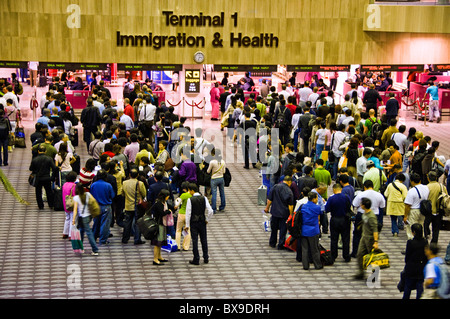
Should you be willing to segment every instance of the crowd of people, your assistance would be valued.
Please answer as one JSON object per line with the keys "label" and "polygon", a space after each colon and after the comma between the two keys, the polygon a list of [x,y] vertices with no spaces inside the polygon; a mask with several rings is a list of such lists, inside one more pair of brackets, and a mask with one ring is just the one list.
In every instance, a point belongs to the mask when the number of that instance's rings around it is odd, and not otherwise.
{"label": "crowd of people", "polygon": [[[41,102],[42,115],[35,124],[35,131],[30,137],[32,145],[33,158],[29,168],[33,177],[38,208],[43,210],[45,199],[50,209],[58,209],[60,199],[66,215],[62,239],[70,238],[73,227],[80,229],[81,237],[87,236],[93,255],[98,255],[101,246],[110,244],[111,228],[115,226],[122,228],[121,244],[127,244],[132,236],[135,245],[145,244],[137,221],[146,214],[154,216],[159,226],[158,236],[150,239],[154,249],[153,265],[161,265],[168,261],[161,256],[161,248],[171,244],[170,251],[182,250],[187,251],[192,246],[194,257],[189,263],[199,266],[200,258],[198,239],[201,243],[204,263],[209,261],[206,231],[206,225],[213,215],[225,212],[226,202],[224,187],[230,182],[231,176],[219,149],[202,137],[204,129],[198,128],[191,133],[191,128],[184,125],[186,118],[180,118],[171,107],[167,108],[146,86],[135,85],[131,93],[124,96],[124,107],[118,107],[116,101],[112,100],[102,82],[95,86],[78,120],[64,94],[64,87],[56,80],[50,86],[45,101]],[[79,123],[83,126],[83,139],[89,158],[82,162],[76,150],[78,139],[73,128]],[[94,199],[100,208],[100,215],[92,219],[90,203]],[[67,206],[65,201],[73,199],[74,205]],[[200,192],[200,187],[205,187],[204,196]],[[176,250],[173,244],[170,239],[175,240]]]}
{"label": "crowd of people", "polygon": [[[356,257],[359,271],[354,278],[364,278],[363,256],[379,247],[384,215],[390,216],[392,238],[405,229],[408,241],[405,245],[404,298],[409,298],[412,290],[416,289],[418,299],[430,288],[436,286],[437,277],[435,268],[429,267],[432,258],[437,258],[439,234],[443,213],[440,195],[448,195],[450,184],[447,180],[450,161],[439,155],[439,142],[412,127],[398,126],[399,104],[393,95],[387,102],[383,112],[378,112],[379,90],[386,80],[383,74],[377,75],[382,84],[375,85],[377,77],[356,73],[357,82],[342,104],[335,104],[334,91],[313,77],[302,84],[287,82],[279,90],[263,81],[258,95],[255,91],[246,98],[243,88],[224,83],[216,85],[214,105],[220,108],[220,113],[214,113],[230,143],[242,146],[244,169],[258,168],[267,190],[267,205],[264,212],[271,214],[270,247],[297,250],[296,258],[306,271],[312,262],[317,270],[322,268],[319,240],[325,234],[330,234],[330,251],[333,263],[338,257],[340,247],[345,263]],[[94,86],[79,120],[65,98],[64,87],[54,81],[41,102],[42,113],[31,136],[33,159],[30,165],[38,208],[44,210],[44,202],[54,209],[61,198],[66,216],[63,232],[63,239],[69,238],[73,227],[78,227],[83,235],[87,236],[93,255],[98,255],[102,245],[109,245],[110,229],[116,225],[122,228],[122,243],[126,245],[132,236],[135,245],[144,244],[137,221],[146,214],[152,214],[158,221],[158,237],[151,240],[154,250],[154,266],[168,261],[161,257],[161,248],[167,244],[168,235],[176,241],[177,250],[189,250],[192,243],[194,257],[189,263],[200,265],[199,238],[201,242],[204,262],[209,263],[206,225],[215,214],[224,212],[226,207],[225,188],[230,183],[230,174],[219,146],[203,137],[204,129],[185,127],[186,118],[180,117],[156,97],[148,87],[136,85],[124,94],[124,106],[119,108],[102,82]],[[295,211],[302,214],[301,235],[294,246],[286,244],[288,219]],[[76,151],[78,144],[75,128],[79,121],[83,127],[83,142],[90,157],[82,163]],[[99,204],[101,214],[94,219],[92,227],[89,201],[93,199]],[[421,201],[430,202],[429,212],[422,208]],[[450,263],[450,249],[446,250],[445,262]],[[73,197],[74,206],[66,207],[66,201]],[[243,83],[253,83],[246,79]]]}
{"label": "crowd of people", "polygon": [[[240,91],[232,88],[224,103],[224,116],[221,127],[227,127],[234,140],[239,133],[237,127],[257,128],[259,148],[265,142],[276,141],[267,145],[269,150],[264,156],[259,153],[253,156],[246,138],[243,145],[247,169],[250,161],[255,167],[262,166],[263,180],[268,189],[266,212],[271,214],[271,224],[269,245],[280,250],[297,250],[296,260],[302,263],[306,271],[312,262],[317,270],[322,268],[319,240],[323,234],[330,234],[330,252],[333,260],[338,259],[338,247],[342,247],[342,257],[346,263],[356,257],[359,270],[355,279],[364,279],[364,256],[380,248],[378,243],[383,225],[383,216],[390,216],[392,237],[398,237],[400,231],[406,230],[408,242],[405,251],[405,278],[404,298],[409,298],[412,290],[417,289],[417,298],[422,297],[423,287],[429,288],[429,279],[438,272],[427,266],[426,251],[436,253],[444,210],[442,203],[449,193],[448,173],[450,162],[438,155],[440,142],[411,127],[397,124],[400,106],[393,93],[380,113],[377,103],[382,101],[379,93],[387,78],[384,74],[377,75],[382,84],[369,83],[377,76],[370,75],[370,79],[359,73],[352,92],[346,94],[344,103],[336,106],[332,91],[321,88],[306,81],[295,91],[289,83],[283,84],[279,93],[275,87],[270,87],[268,95],[244,100]],[[301,235],[295,246],[286,240],[289,235],[286,222],[295,211],[302,214]],[[444,261],[450,265],[450,247]],[[367,91],[357,89],[368,85]],[[416,242],[427,243],[425,248]],[[333,194],[327,194],[331,187]]]}

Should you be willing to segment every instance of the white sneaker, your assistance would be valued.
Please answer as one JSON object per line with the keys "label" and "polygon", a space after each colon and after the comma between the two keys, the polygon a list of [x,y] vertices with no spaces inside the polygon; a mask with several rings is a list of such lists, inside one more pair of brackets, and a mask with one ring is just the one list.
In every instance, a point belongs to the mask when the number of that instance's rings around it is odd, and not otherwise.
{"label": "white sneaker", "polygon": [[92,250],[91,255],[93,256],[97,256],[100,254],[97,252],[93,252]]}

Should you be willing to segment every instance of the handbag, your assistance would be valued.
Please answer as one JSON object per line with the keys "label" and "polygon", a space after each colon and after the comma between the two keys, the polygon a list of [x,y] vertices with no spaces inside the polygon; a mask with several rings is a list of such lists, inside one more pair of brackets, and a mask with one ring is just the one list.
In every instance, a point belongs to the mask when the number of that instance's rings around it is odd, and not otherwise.
{"label": "handbag", "polygon": [[135,195],[135,210],[143,211],[147,211],[149,204],[146,198],[141,198],[138,202],[137,200],[138,194],[138,190],[139,180],[136,184]]}
{"label": "handbag", "polygon": [[159,225],[155,218],[152,215],[146,214],[145,215],[137,220],[136,223],[141,233],[145,239],[150,240],[157,238],[159,231]]}
{"label": "handbag", "polygon": [[83,247],[83,243],[81,239],[81,235],[79,229],[76,227],[72,227],[71,230],[71,236],[70,234],[71,239],[72,249],[73,249],[75,253],[82,253],[84,252]]}
{"label": "handbag", "polygon": [[30,174],[28,178],[28,182],[31,186],[35,187],[36,185],[36,174],[32,173],[33,174]]}
{"label": "handbag", "polygon": [[66,211],[71,212],[73,211],[74,207],[73,195],[72,195],[75,184],[74,184],[71,189],[69,194],[65,196],[65,203]]}
{"label": "handbag", "polygon": [[366,270],[369,266],[374,265],[372,266],[377,266],[381,269],[389,268],[390,266],[389,256],[380,249],[373,249],[370,253],[363,256],[363,269]]}
{"label": "handbag", "polygon": [[100,207],[96,199],[91,194],[87,193],[87,196],[89,196],[88,200],[88,204],[90,215],[94,218],[98,217],[100,214]]}
{"label": "handbag", "polygon": [[347,164],[348,160],[346,154],[347,153],[343,154],[341,158],[339,160],[338,167],[339,169],[345,167],[347,167]]}
{"label": "handbag", "polygon": [[164,208],[165,212],[169,212],[168,211],[170,212],[162,217],[162,221],[164,226],[174,226],[174,220],[172,211],[168,210],[168,206],[167,203],[165,203]]}

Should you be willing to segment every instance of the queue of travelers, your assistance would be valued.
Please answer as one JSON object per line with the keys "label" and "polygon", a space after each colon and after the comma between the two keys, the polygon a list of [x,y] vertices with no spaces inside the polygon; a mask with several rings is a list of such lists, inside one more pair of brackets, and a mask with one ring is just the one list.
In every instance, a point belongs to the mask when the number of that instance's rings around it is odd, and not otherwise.
{"label": "queue of travelers", "polygon": [[[437,257],[440,226],[443,214],[441,198],[449,194],[447,178],[450,162],[438,155],[439,143],[414,128],[398,124],[400,105],[390,100],[383,115],[377,107],[378,91],[385,90],[385,75],[380,74],[381,85],[376,84],[376,76],[358,73],[356,86],[341,105],[335,103],[334,92],[315,78],[293,87],[291,82],[282,85],[280,91],[264,82],[259,95],[252,91],[247,99],[242,88],[222,83],[223,93],[215,97],[220,102],[220,125],[229,142],[242,147],[244,169],[258,168],[268,191],[265,212],[271,214],[271,230],[269,245],[280,250],[287,249],[287,219],[297,211],[302,214],[301,237],[294,248],[297,252],[296,259],[306,271],[313,262],[315,269],[323,269],[319,242],[324,234],[331,234],[330,251],[332,262],[339,258],[338,247],[342,247],[342,257],[346,263],[355,258],[358,266],[357,279],[364,279],[363,257],[374,249],[379,249],[384,221],[383,216],[391,216],[390,231],[394,239],[405,229],[408,240],[405,251],[405,281],[404,298],[409,298],[412,289],[417,289],[417,297],[429,294],[427,290],[436,286],[438,277],[427,261]],[[42,187],[45,191],[48,205],[52,208],[55,204],[52,182],[56,181],[62,189],[63,202],[71,194],[76,204],[74,212],[66,210],[63,238],[68,238],[71,227],[79,226],[88,237],[94,255],[98,255],[102,245],[109,245],[110,228],[116,225],[123,228],[122,243],[126,245],[133,235],[134,245],[144,244],[136,220],[150,212],[158,219],[159,236],[150,242],[154,247],[154,265],[161,265],[168,261],[161,256],[161,247],[167,244],[167,234],[176,240],[178,250],[188,250],[192,242],[194,258],[189,263],[200,265],[198,241],[200,236],[204,264],[209,262],[206,225],[214,214],[225,212],[226,203],[224,187],[229,174],[219,148],[202,137],[204,132],[200,127],[193,131],[184,125],[186,118],[181,118],[147,89],[141,89],[139,85],[130,88],[122,109],[106,93],[101,85],[95,86],[79,119],[83,127],[83,140],[90,157],[81,165],[75,150],[73,129],[78,120],[58,84],[53,82],[31,140],[34,154],[30,169],[36,176],[36,199],[40,210],[44,207]],[[93,196],[100,206],[101,213],[90,229],[88,196]],[[429,212],[422,209],[421,201],[431,201]],[[444,260],[450,264],[450,248]],[[185,129],[181,134],[174,134],[178,128]],[[202,194],[200,186],[206,187]]]}

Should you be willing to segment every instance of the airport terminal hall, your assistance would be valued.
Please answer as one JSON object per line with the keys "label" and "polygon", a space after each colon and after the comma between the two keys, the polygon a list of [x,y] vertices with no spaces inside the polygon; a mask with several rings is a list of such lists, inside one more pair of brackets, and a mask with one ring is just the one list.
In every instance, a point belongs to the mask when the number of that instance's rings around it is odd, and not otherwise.
{"label": "airport terminal hall", "polygon": [[1,0],[0,13],[3,29],[0,63],[0,300],[147,300],[172,317],[275,317],[300,301],[319,300],[331,302],[350,300],[384,301],[450,298],[450,0],[249,0],[173,0],[148,2],[139,0]]}

